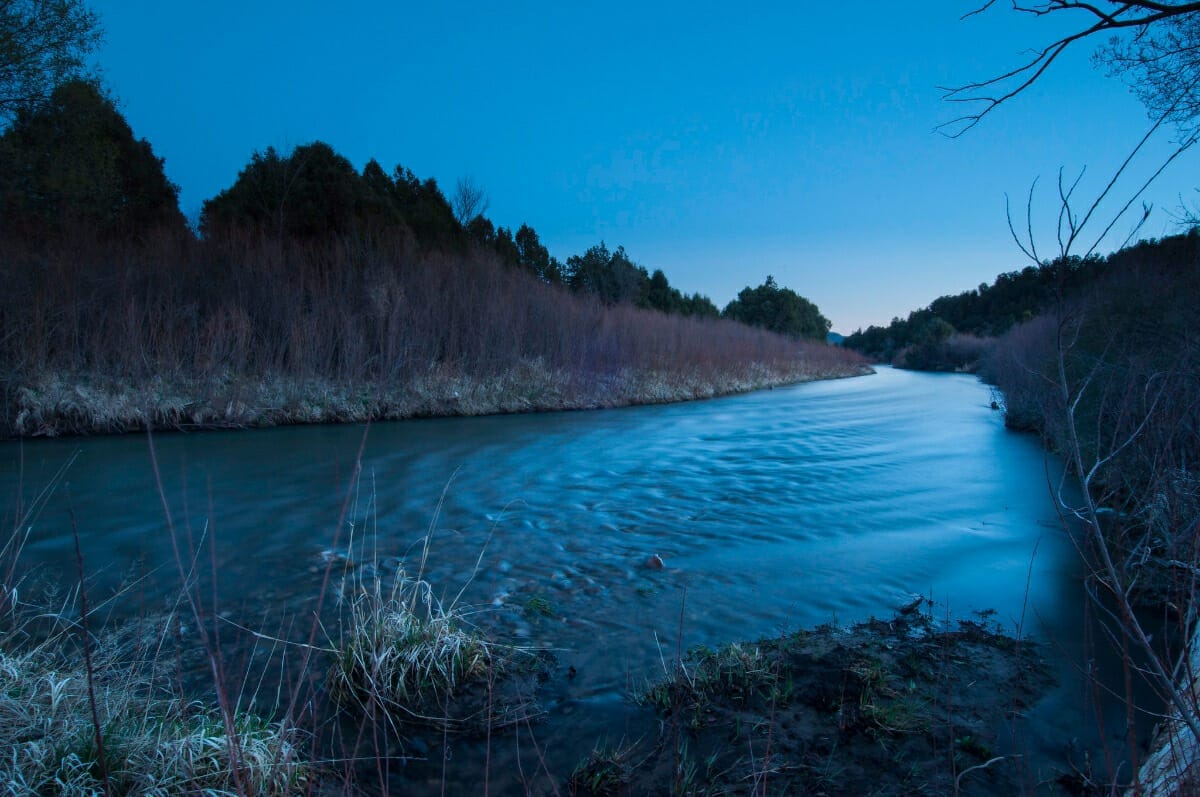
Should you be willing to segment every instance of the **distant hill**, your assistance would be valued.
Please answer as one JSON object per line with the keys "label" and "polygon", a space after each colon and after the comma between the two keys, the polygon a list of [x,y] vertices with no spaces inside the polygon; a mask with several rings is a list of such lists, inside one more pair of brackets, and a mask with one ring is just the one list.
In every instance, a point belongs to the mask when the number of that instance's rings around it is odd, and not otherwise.
{"label": "distant hill", "polygon": [[827,344],[842,346],[846,337],[836,332],[829,332],[826,337]]}
{"label": "distant hill", "polygon": [[[1105,257],[1069,257],[999,275],[991,285],[983,284],[976,289],[935,299],[929,306],[909,313],[907,318],[894,318],[887,327],[871,326],[846,337],[844,345],[875,360],[921,369],[960,369],[981,352],[978,341],[1000,337],[1015,326],[1034,319],[1058,301],[1079,298],[1088,293],[1109,273],[1136,275],[1149,269],[1177,268],[1194,262],[1200,250],[1200,230],[1194,229],[1186,233],[1155,240],[1142,241]],[[943,356],[949,342],[962,351],[949,358]]]}

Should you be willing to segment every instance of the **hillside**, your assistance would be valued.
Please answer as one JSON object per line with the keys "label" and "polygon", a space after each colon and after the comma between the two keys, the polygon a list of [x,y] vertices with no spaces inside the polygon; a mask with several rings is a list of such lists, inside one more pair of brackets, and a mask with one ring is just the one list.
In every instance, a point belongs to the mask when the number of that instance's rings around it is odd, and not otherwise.
{"label": "hillside", "polygon": [[1147,270],[1165,273],[1195,260],[1200,249],[1200,233],[1194,231],[1157,240],[1142,241],[1105,257],[1067,258],[999,275],[991,285],[981,284],[977,289],[937,298],[926,307],[910,312],[905,319],[896,318],[886,327],[871,326],[846,337],[845,345],[876,361],[893,363],[899,366],[927,370],[975,369],[987,350],[989,340],[1000,337],[1022,323],[1028,322],[1059,304],[1091,295],[1110,274],[1137,274]]}

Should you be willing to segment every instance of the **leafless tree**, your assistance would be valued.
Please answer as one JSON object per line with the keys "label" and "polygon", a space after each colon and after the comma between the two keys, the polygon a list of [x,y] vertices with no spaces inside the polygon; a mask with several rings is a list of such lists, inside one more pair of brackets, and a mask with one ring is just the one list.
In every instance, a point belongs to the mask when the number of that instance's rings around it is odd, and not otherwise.
{"label": "leafless tree", "polygon": [[[1200,742],[1200,705],[1197,700],[1197,590],[1200,585],[1200,561],[1195,544],[1181,546],[1189,554],[1181,559],[1171,544],[1155,546],[1148,531],[1125,538],[1123,529],[1142,521],[1108,523],[1104,511],[1114,503],[1144,517],[1155,514],[1152,504],[1164,499],[1177,505],[1196,481],[1195,466],[1185,457],[1183,466],[1172,445],[1179,412],[1193,419],[1198,408],[1193,394],[1195,345],[1185,342],[1173,363],[1145,356],[1112,329],[1104,333],[1108,319],[1087,317],[1098,310],[1060,290],[1055,308],[1042,319],[1040,341],[1028,350],[1037,362],[1018,383],[1041,402],[1042,422],[1081,488],[1079,501],[1068,501],[1061,484],[1056,496],[1060,506],[1086,529],[1089,592],[1117,650],[1124,651],[1126,671],[1141,673],[1167,706],[1166,745],[1185,750],[1190,763]],[[1089,202],[1078,197],[1083,171],[1071,179],[1059,172],[1052,252],[1039,247],[1034,230],[1034,187],[1030,191],[1021,232],[1009,214],[1009,228],[1022,252],[1038,267],[1057,262],[1092,255],[1163,170],[1197,143],[1200,101],[1200,2],[1050,0],[1024,5],[1013,0],[1012,11],[1037,17],[1060,17],[1080,21],[1072,31],[1033,51],[1028,59],[993,77],[946,89],[945,99],[971,109],[940,127],[950,137],[964,134],[994,110],[1034,85],[1066,50],[1084,40],[1100,44],[1095,57],[1113,75],[1128,78],[1153,119],[1150,129]],[[1135,588],[1144,567],[1152,559],[1179,572],[1182,651],[1165,652],[1134,611]],[[1175,148],[1162,162],[1135,178],[1132,165],[1152,137],[1172,124],[1178,131]],[[1197,518],[1188,515],[1166,534],[1195,537]],[[1135,236],[1151,210],[1144,204],[1125,243]],[[966,16],[981,14],[997,4],[989,0]],[[1133,463],[1145,471],[1132,478],[1125,471]],[[1171,493],[1177,483],[1186,487],[1177,497]]]}
{"label": "leafless tree", "polygon": [[472,176],[466,176],[458,179],[451,203],[456,218],[462,226],[466,226],[472,221],[486,212],[489,202],[486,192]]}
{"label": "leafless tree", "polygon": [[[1200,704],[1197,700],[1198,626],[1196,599],[1200,584],[1200,558],[1193,539],[1199,518],[1190,510],[1167,519],[1158,504],[1194,507],[1197,477],[1189,458],[1176,450],[1177,427],[1189,425],[1200,410],[1193,388],[1197,372],[1195,342],[1181,341],[1170,363],[1148,356],[1122,337],[1130,330],[1113,324],[1104,304],[1120,305],[1118,298],[1099,296],[1089,302],[1060,290],[1052,310],[1039,320],[1034,337],[1011,352],[1024,361],[1007,364],[1026,372],[1005,380],[1022,394],[1009,399],[1020,408],[1033,403],[1047,439],[1067,460],[1068,469],[1054,494],[1060,508],[1083,527],[1088,569],[1087,590],[1117,650],[1126,651],[1125,667],[1141,675],[1168,708],[1167,743],[1194,752],[1200,739]],[[1172,600],[1180,614],[1182,648],[1171,652],[1158,645],[1135,609],[1145,572],[1178,571]],[[1097,209],[1125,168],[1124,164],[1102,192],[1085,207],[1075,209],[1077,180],[1059,179],[1055,263],[1065,263],[1081,250],[1090,256],[1097,244],[1085,247],[1084,230],[1098,223]],[[1021,233],[1009,215],[1009,225],[1018,246],[1036,266],[1050,267],[1036,244],[1032,188]],[[1064,481],[1073,475],[1080,488],[1078,500],[1068,499]],[[1158,713],[1157,707],[1131,706],[1129,710]],[[1127,210],[1139,191],[1123,207],[1116,218]],[[1108,290],[1121,290],[1120,284],[1108,284]]]}
{"label": "leafless tree", "polygon": [[1115,37],[1097,53],[1097,58],[1108,66],[1110,74],[1124,76],[1129,80],[1135,92],[1153,115],[1162,114],[1185,130],[1193,130],[1200,113],[1200,12],[1174,16],[1125,39]]}
{"label": "leafless tree", "polygon": [[[1157,2],[1153,0],[1100,0],[1093,2],[1074,0],[1054,0],[1026,5],[1012,0],[1012,11],[1037,17],[1061,16],[1079,20],[1079,25],[1072,32],[1034,49],[1028,59],[1001,74],[953,87],[944,87],[944,100],[966,105],[972,110],[941,125],[939,129],[955,138],[973,127],[998,107],[1026,90],[1045,74],[1066,50],[1082,41],[1099,42],[1108,46],[1105,52],[1125,54],[1130,60],[1117,63],[1118,70],[1161,77],[1160,85],[1175,88],[1160,96],[1156,90],[1142,95],[1152,112],[1174,105],[1177,112],[1184,107],[1179,101],[1179,92],[1186,85],[1186,92],[1194,92],[1197,74],[1196,31],[1200,2]],[[966,15],[963,19],[983,13],[996,5],[996,0],[988,1]],[[1123,44],[1111,38],[1126,33],[1133,44]],[[1194,119],[1196,106],[1190,105]]]}

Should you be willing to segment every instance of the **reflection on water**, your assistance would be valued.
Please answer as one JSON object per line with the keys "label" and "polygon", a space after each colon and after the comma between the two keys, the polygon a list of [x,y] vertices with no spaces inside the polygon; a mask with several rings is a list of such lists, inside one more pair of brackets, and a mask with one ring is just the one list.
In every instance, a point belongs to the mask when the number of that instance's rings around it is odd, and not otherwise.
{"label": "reflection on water", "polygon": [[[628,689],[662,672],[659,640],[671,648],[752,638],[833,620],[845,623],[887,613],[914,593],[932,594],[941,611],[967,617],[975,609],[996,609],[996,620],[1078,651],[1082,613],[1077,555],[1061,530],[1047,487],[1059,471],[1034,438],[1006,432],[986,387],[970,376],[908,373],[884,368],[875,376],[797,386],[707,402],[592,412],[398,422],[371,426],[309,427],[156,437],[161,472],[177,526],[210,541],[222,606],[251,623],[268,613],[301,615],[320,588],[320,552],[353,533],[385,555],[406,555],[425,531],[445,490],[431,555],[431,580],[452,595],[467,581],[482,550],[482,566],[463,598],[480,608],[479,624],[559,650],[560,665],[579,672],[553,703],[549,723],[571,723],[571,707],[584,700],[620,714]],[[25,561],[71,573],[68,504],[78,517],[83,553],[100,592],[114,588],[133,567],[153,575],[136,589],[140,601],[153,601],[178,589],[174,558],[144,436],[0,445],[0,497],[31,496],[76,448],[80,458],[35,523]],[[556,616],[532,621],[521,609],[531,595],[541,595],[553,605]],[[593,745],[584,728],[563,756]],[[363,478],[350,489],[360,446]],[[652,553],[664,559],[662,571],[643,566]]]}

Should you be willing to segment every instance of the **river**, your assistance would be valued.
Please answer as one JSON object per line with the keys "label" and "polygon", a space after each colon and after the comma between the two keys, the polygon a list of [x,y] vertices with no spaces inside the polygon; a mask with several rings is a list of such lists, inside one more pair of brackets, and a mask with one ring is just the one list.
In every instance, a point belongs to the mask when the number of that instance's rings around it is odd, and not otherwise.
{"label": "river", "polygon": [[[605,737],[631,732],[641,720],[626,695],[661,673],[678,647],[752,639],[826,622],[847,623],[885,615],[917,593],[933,598],[938,616],[972,617],[975,611],[993,609],[992,622],[1053,643],[1063,684],[1040,707],[1034,737],[1079,736],[1085,690],[1072,670],[1083,649],[1082,567],[1050,497],[1062,465],[1046,455],[1036,438],[1007,431],[986,386],[967,375],[925,374],[880,368],[878,374],[685,404],[580,412],[155,436],[154,445],[177,540],[203,541],[202,569],[216,568],[215,600],[235,623],[276,632],[287,618],[305,618],[321,588],[322,551],[355,549],[410,558],[433,521],[428,577],[437,589],[478,609],[475,622],[502,638],[555,650],[556,668],[535,737],[545,738],[549,767],[561,772]],[[34,519],[24,563],[75,580],[70,514],[74,513],[93,603],[136,579],[108,611],[120,618],[165,602],[180,589],[177,563],[145,435],[13,443],[0,445],[0,501],[27,504],[72,455],[75,462]],[[536,595],[554,614],[543,618],[523,610]],[[662,570],[645,566],[650,556],[662,558]]]}

